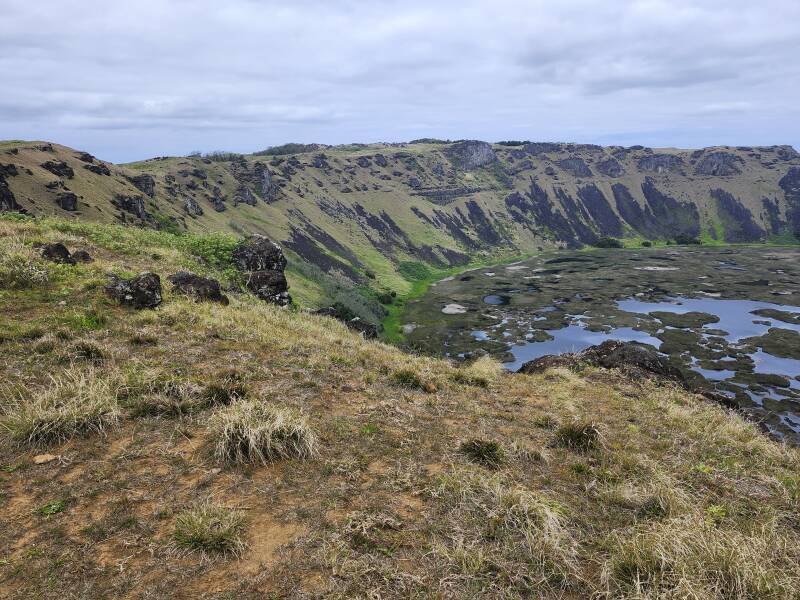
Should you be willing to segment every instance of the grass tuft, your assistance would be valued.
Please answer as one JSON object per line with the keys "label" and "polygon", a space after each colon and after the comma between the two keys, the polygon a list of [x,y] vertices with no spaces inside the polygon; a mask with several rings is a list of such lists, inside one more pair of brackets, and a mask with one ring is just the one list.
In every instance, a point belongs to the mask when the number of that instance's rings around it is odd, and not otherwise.
{"label": "grass tuft", "polygon": [[288,409],[274,407],[259,401],[252,400],[232,404],[214,415],[211,426],[216,440],[215,455],[222,461],[241,464],[250,463],[260,463],[265,464],[273,460],[285,458],[310,458],[316,454],[317,437],[305,418]]}
{"label": "grass tuft", "polygon": [[241,511],[231,509],[208,501],[178,514],[175,524],[175,530],[173,535],[175,543],[179,548],[206,554],[217,554],[239,556],[247,546],[242,538],[245,525],[245,518]]}
{"label": "grass tuft", "polygon": [[459,450],[473,462],[492,468],[498,467],[505,460],[505,453],[500,443],[494,440],[487,440],[475,438],[461,443]]}
{"label": "grass tuft", "polygon": [[21,445],[36,445],[63,441],[78,435],[93,433],[101,433],[118,422],[119,414],[114,382],[110,379],[99,375],[93,370],[70,369],[60,376],[51,378],[51,384],[45,389],[33,392],[23,391],[17,394],[0,421],[0,426],[11,440]]}
{"label": "grass tuft", "polygon": [[557,446],[568,448],[576,451],[585,452],[596,448],[600,445],[601,439],[601,435],[599,430],[595,424],[587,422],[576,421],[564,424],[556,430],[553,443]]}

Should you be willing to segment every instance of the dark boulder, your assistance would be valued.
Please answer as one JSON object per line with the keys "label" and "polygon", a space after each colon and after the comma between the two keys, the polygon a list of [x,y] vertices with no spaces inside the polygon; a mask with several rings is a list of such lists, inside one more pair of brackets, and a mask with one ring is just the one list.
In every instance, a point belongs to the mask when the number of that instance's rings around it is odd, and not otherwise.
{"label": "dark boulder", "polygon": [[150,174],[142,174],[141,175],[131,176],[127,178],[136,188],[151,198],[155,196],[155,180]]}
{"label": "dark boulder", "polygon": [[78,198],[74,193],[70,192],[64,192],[59,194],[56,198],[56,202],[61,209],[68,211],[76,211]]}
{"label": "dark boulder", "polygon": [[146,212],[144,199],[142,196],[127,196],[118,194],[113,198],[112,202],[116,207],[125,212],[131,213],[140,219],[145,220],[149,217],[148,213]]}
{"label": "dark boulder", "polygon": [[243,203],[252,206],[257,206],[257,198],[250,189],[250,188],[242,184],[237,190],[234,196],[234,205],[237,205],[239,203]]}
{"label": "dark boulder", "polygon": [[83,162],[88,163],[94,163],[95,159],[95,157],[89,153],[85,152],[79,152],[76,156],[77,159]]}
{"label": "dark boulder", "polygon": [[474,140],[467,140],[450,145],[445,151],[448,156],[455,165],[460,168],[469,171],[492,163],[496,161],[497,157],[490,144],[486,142]]}
{"label": "dark boulder", "polygon": [[523,147],[524,152],[531,155],[537,155],[545,153],[551,153],[560,152],[562,148],[561,144],[546,142],[527,143]]}
{"label": "dark boulder", "polygon": [[187,214],[195,216],[200,216],[204,214],[202,207],[191,197],[187,197],[184,202],[184,208]]}
{"label": "dark boulder", "polygon": [[281,247],[264,236],[258,235],[253,235],[235,248],[232,254],[233,261],[239,270],[246,272],[251,271],[276,270],[281,271],[285,269],[287,262]]}
{"label": "dark boulder", "polygon": [[229,305],[229,300],[221,291],[219,282],[213,279],[203,277],[193,273],[185,271],[181,271],[168,277],[168,279],[173,285],[173,291],[179,294],[188,296],[200,301],[205,300],[216,302],[226,305]]}
{"label": "dark boulder", "polygon": [[108,295],[122,304],[136,309],[153,308],[159,305],[162,301],[162,289],[159,275],[149,272],[145,272],[131,279],[121,279],[113,275],[109,284],[105,286],[105,290]]}
{"label": "dark boulder", "polygon": [[276,199],[277,187],[267,166],[259,162],[255,164],[255,174],[257,178],[261,196],[266,203],[271,203]]}
{"label": "dark boulder", "polygon": [[372,164],[368,157],[359,157],[356,161],[357,165],[362,168],[369,168]]}
{"label": "dark boulder", "polygon": [[374,158],[375,164],[380,167],[384,167],[388,166],[388,162],[385,156],[381,154],[376,154]]}
{"label": "dark boulder", "polygon": [[19,210],[19,206],[17,203],[14,195],[11,191],[4,177],[0,174],[0,212]]}
{"label": "dark boulder", "polygon": [[263,300],[283,306],[287,305],[292,301],[288,291],[288,285],[284,272],[287,262],[282,248],[264,236],[258,235],[253,235],[235,248],[232,254],[232,259],[237,268],[247,274],[246,287]]}
{"label": "dark boulder", "polygon": [[16,165],[12,164],[0,164],[0,176],[5,177],[10,177],[17,176],[19,173]]}
{"label": "dark boulder", "polygon": [[54,174],[60,177],[70,178],[74,177],[74,172],[72,168],[63,161],[48,161],[40,165],[41,167]]}
{"label": "dark boulder", "polygon": [[529,374],[538,373],[553,367],[566,367],[571,368],[583,365],[588,365],[606,368],[616,368],[637,379],[641,379],[652,376],[658,376],[673,380],[682,382],[684,378],[680,371],[669,364],[665,358],[653,349],[637,343],[610,340],[576,353],[569,353],[556,356],[544,356],[522,365],[518,372]]}
{"label": "dark boulder", "polygon": [[379,331],[378,326],[362,319],[343,307],[334,306],[331,306],[314,311],[314,314],[331,317],[344,323],[348,328],[361,334],[367,339],[373,339],[377,338]]}
{"label": "dark boulder", "polygon": [[104,163],[98,163],[96,164],[85,164],[83,168],[87,170],[98,175],[108,176],[112,175],[109,169]]}
{"label": "dark boulder", "polygon": [[55,263],[72,265],[76,264],[76,260],[71,255],[68,249],[61,243],[56,242],[44,245],[42,248],[42,257],[45,259]]}
{"label": "dark boulder", "polygon": [[285,306],[291,303],[291,297],[288,292],[288,283],[282,270],[261,270],[259,271],[253,271],[247,274],[246,287],[258,297],[263,300],[281,306]]}
{"label": "dark boulder", "polygon": [[75,262],[84,263],[90,263],[94,261],[93,257],[85,250],[81,249],[72,253],[71,257]]}

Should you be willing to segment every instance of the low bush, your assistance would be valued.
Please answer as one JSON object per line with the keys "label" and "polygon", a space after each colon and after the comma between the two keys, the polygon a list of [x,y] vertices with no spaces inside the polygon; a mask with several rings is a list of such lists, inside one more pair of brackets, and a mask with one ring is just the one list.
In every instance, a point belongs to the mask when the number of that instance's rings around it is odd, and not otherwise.
{"label": "low bush", "polygon": [[600,432],[596,425],[586,422],[576,421],[562,425],[555,431],[554,443],[556,446],[565,447],[573,450],[586,452],[599,446],[600,442]]}

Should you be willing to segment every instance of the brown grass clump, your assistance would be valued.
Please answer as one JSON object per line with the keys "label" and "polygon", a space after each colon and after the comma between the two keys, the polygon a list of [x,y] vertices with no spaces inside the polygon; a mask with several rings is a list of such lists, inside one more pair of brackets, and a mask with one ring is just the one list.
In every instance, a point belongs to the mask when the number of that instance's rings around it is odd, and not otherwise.
{"label": "brown grass clump", "polygon": [[240,556],[247,546],[242,538],[245,525],[245,518],[242,512],[209,501],[182,512],[176,518],[173,538],[177,547],[190,551],[200,552],[206,554],[216,554]]}
{"label": "brown grass clump", "polygon": [[800,550],[773,524],[758,526],[748,532],[717,527],[700,518],[694,516],[660,522],[636,531],[631,537],[615,536],[615,545],[603,575],[610,597],[639,598],[756,599],[773,599],[796,598],[800,587]]}
{"label": "brown grass clump", "polygon": [[587,422],[575,421],[560,426],[555,432],[554,443],[557,446],[563,447],[582,452],[585,452],[596,448],[600,445],[601,439],[600,431],[595,424]]}
{"label": "brown grass clump", "polygon": [[24,391],[16,395],[0,421],[0,426],[13,441],[19,444],[32,445],[54,442],[60,442],[75,436],[90,433],[103,433],[107,428],[117,424],[120,412],[116,397],[116,387],[111,378],[101,376],[93,370],[68,369],[60,377],[52,377],[50,385],[42,390],[28,393]]}
{"label": "brown grass clump", "polygon": [[577,585],[577,546],[568,529],[560,505],[511,482],[502,474],[487,476],[466,471],[461,471],[442,476],[436,486],[429,491],[430,496],[444,503],[448,529],[452,534],[447,541],[438,541],[434,547],[434,557],[463,585],[457,592],[467,594],[478,587],[485,589],[487,581],[499,583],[505,589],[521,595],[566,589]]}
{"label": "brown grass clump", "polygon": [[211,426],[216,442],[215,455],[222,461],[233,463],[258,463],[265,464],[276,459],[289,458],[310,458],[316,454],[317,436],[304,417],[288,409],[275,407],[256,400],[251,400],[234,403],[214,415]]}

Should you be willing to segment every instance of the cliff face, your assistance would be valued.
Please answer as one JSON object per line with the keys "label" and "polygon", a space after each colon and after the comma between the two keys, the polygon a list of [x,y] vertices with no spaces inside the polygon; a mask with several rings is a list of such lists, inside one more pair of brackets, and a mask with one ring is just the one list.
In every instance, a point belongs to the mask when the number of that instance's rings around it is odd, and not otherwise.
{"label": "cliff face", "polygon": [[605,236],[662,239],[689,236],[748,242],[799,231],[800,200],[797,193],[800,156],[790,147],[720,147],[694,150],[606,147],[582,144],[528,143],[514,146],[468,141],[450,144],[440,143],[298,147],[306,152],[284,155],[249,155],[221,154],[205,157],[158,158],[129,165],[115,165],[60,145],[38,142],[0,142],[0,210],[20,209],[35,214],[67,215],[92,221],[133,223],[161,229],[265,234],[283,244],[292,263],[345,286],[363,283],[377,275],[384,286],[402,292],[409,286],[399,265],[410,261],[441,268],[465,264],[475,257],[508,255],[554,246],[579,247]]}

